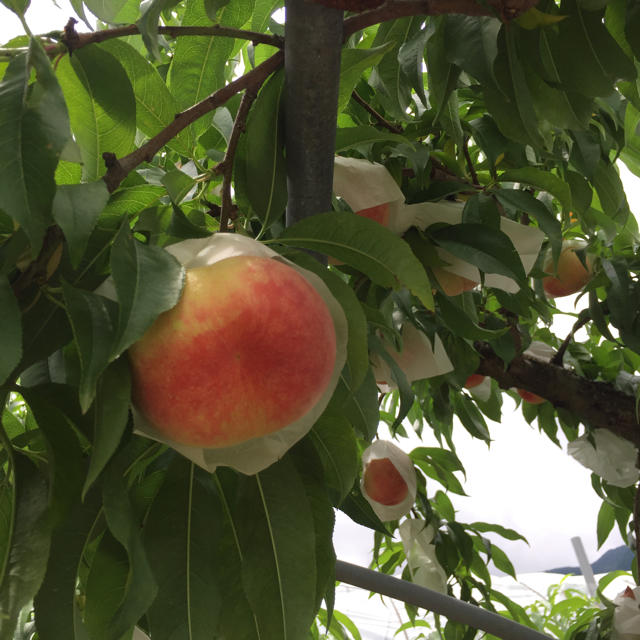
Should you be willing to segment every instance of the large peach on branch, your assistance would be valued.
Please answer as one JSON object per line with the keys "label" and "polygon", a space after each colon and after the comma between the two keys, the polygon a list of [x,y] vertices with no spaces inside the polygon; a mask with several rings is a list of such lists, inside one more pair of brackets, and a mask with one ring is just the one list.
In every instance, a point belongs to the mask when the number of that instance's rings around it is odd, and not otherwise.
{"label": "large peach on branch", "polygon": [[212,264],[207,264],[205,247],[203,265],[188,268],[182,296],[175,307],[161,315],[129,352],[133,376],[133,400],[137,411],[160,436],[172,443],[205,448],[229,448],[273,434],[303,419],[322,400],[326,403],[344,358],[337,355],[335,315],[312,281],[303,272],[249,238],[225,238],[219,233],[218,244],[229,244]]}
{"label": "large peach on branch", "polygon": [[542,282],[544,290],[549,297],[561,297],[577,293],[588,283],[592,276],[591,259],[588,255],[584,265],[576,251],[586,248],[586,243],[579,240],[564,241],[555,271],[551,256],[545,261],[544,269],[549,275],[543,278]]}

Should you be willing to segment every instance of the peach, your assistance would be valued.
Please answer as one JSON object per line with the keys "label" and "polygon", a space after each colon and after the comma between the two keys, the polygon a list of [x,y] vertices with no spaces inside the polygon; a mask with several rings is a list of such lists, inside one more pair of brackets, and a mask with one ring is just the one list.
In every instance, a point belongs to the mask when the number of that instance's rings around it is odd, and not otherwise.
{"label": "peach", "polygon": [[476,287],[478,283],[436,266],[432,268],[433,273],[444,294],[451,297],[459,295],[464,292],[471,290]]}
{"label": "peach", "polygon": [[378,458],[370,461],[366,466],[363,479],[364,488],[369,497],[373,500],[381,504],[388,506],[399,504],[408,496],[408,485],[393,463],[389,458]]}
{"label": "peach", "polygon": [[382,204],[357,211],[355,213],[360,216],[373,220],[383,226],[388,227],[389,223],[389,203],[384,203]]}
{"label": "peach", "polygon": [[134,405],[159,433],[177,443],[201,447],[226,447],[274,432],[301,418],[314,406],[330,383],[336,358],[336,335],[333,321],[325,301],[305,277],[291,266],[272,258],[243,255],[223,259],[213,264],[188,270],[181,298],[175,307],[161,315],[129,352],[132,369]]}
{"label": "peach", "polygon": [[538,395],[526,390],[518,388],[516,391],[524,401],[530,404],[540,404],[546,401],[545,399]]}
{"label": "peach", "polygon": [[467,379],[464,385],[465,388],[470,389],[476,387],[481,384],[485,380],[485,376],[480,374],[471,374]]}
{"label": "peach", "polygon": [[[564,241],[558,261],[556,275],[545,276],[542,281],[543,287],[547,295],[552,298],[570,295],[578,292],[588,283],[591,277],[591,260],[587,255],[586,268],[576,253],[576,249],[585,248],[585,244],[578,241]],[[553,274],[553,263],[550,256],[545,262],[544,269],[546,273]]]}

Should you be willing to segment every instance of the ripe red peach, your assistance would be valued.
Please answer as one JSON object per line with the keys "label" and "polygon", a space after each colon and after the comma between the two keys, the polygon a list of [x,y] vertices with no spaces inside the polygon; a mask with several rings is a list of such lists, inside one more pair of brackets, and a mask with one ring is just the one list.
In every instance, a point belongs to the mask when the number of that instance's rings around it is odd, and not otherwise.
{"label": "ripe red peach", "polygon": [[578,292],[588,283],[592,275],[591,266],[591,260],[587,255],[586,268],[578,256],[576,250],[584,247],[584,243],[569,241],[565,241],[558,261],[556,275],[554,275],[553,263],[551,257],[546,260],[544,267],[545,272],[550,274],[542,279],[543,287],[547,295],[552,298],[570,295]]}
{"label": "ripe red peach", "polygon": [[360,210],[354,213],[360,216],[373,220],[383,226],[388,227],[389,223],[389,203],[383,203],[375,206]]}
{"label": "ripe red peach", "polygon": [[364,488],[369,497],[379,503],[388,506],[399,504],[407,497],[408,491],[407,483],[389,458],[378,458],[370,461],[365,468],[363,480],[364,484]]}
{"label": "ripe red peach", "polygon": [[304,276],[291,266],[272,258],[243,255],[223,259],[211,265],[188,270],[181,298],[174,308],[162,314],[129,352],[132,369],[134,405],[160,434],[177,443],[203,447],[226,447],[274,432],[301,418],[315,405],[329,384],[336,359],[336,335],[332,317],[324,300]]}
{"label": "ripe red peach", "polygon": [[540,404],[546,401],[545,399],[538,395],[526,390],[518,388],[516,391],[524,401],[530,404]]}
{"label": "ripe red peach", "polygon": [[480,374],[471,374],[467,379],[464,385],[465,388],[470,389],[476,387],[481,384],[485,380],[485,376]]}

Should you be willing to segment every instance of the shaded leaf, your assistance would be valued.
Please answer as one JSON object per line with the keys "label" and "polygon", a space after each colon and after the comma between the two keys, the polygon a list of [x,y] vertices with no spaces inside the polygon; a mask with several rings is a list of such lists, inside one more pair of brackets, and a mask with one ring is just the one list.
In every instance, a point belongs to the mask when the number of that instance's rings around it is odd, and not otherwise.
{"label": "shaded leaf", "polygon": [[381,286],[396,288],[403,286],[407,287],[419,298],[426,308],[433,309],[433,301],[430,285],[424,269],[407,244],[392,233],[374,221],[347,213],[337,213],[333,212],[320,214],[307,218],[288,228],[278,239],[279,243],[310,249],[332,256],[357,268]]}
{"label": "shaded leaf", "polygon": [[119,316],[116,336],[112,351],[112,357],[117,357],[134,342],[140,338],[160,313],[174,307],[180,296],[184,279],[184,269],[173,256],[157,246],[144,245],[134,239],[126,225],[121,227],[114,242],[111,254],[111,268],[119,303]]}
{"label": "shaded leaf", "polygon": [[77,266],[85,252],[89,239],[100,214],[109,200],[109,193],[103,180],[83,184],[60,185],[57,189],[53,204],[53,216],[56,222],[63,230],[69,249],[72,265]]}
{"label": "shaded leaf", "polygon": [[0,337],[0,384],[4,383],[14,369],[19,363],[22,356],[22,336],[21,315],[19,307],[11,286],[6,278],[0,276],[0,326],[2,330]]}

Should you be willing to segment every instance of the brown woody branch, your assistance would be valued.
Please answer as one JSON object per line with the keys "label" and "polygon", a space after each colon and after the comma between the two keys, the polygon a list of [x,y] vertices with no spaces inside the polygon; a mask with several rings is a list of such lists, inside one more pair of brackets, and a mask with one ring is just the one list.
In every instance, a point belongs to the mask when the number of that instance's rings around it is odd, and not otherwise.
{"label": "brown woody branch", "polygon": [[393,133],[403,135],[403,130],[399,127],[394,125],[387,120],[369,104],[354,90],[352,93],[352,98],[370,114],[379,124]]}
{"label": "brown woody branch", "polygon": [[[158,33],[167,35],[173,38],[184,36],[215,36],[245,39],[257,44],[267,44],[282,49],[284,42],[280,36],[266,34],[258,32],[230,28],[217,25],[211,26],[158,26]],[[139,27],[135,24],[87,33],[77,34],[74,29],[75,20],[71,19],[66,25],[62,41],[69,51],[74,51],[90,44],[103,42],[110,39],[140,34]]]}
{"label": "brown woody branch", "polygon": [[630,441],[640,448],[640,424],[636,417],[635,398],[620,391],[608,383],[588,380],[560,366],[523,355],[518,356],[505,368],[504,362],[496,355],[487,343],[477,342],[475,346],[481,357],[478,373],[489,376],[497,381],[502,389],[521,388],[534,393],[546,399],[556,407],[567,410],[585,424],[595,428],[605,428]]}
{"label": "brown woody branch", "polygon": [[108,170],[103,178],[107,185],[109,191],[113,192],[132,170],[145,161],[150,161],[159,150],[184,129],[198,119],[222,105],[233,96],[242,91],[250,88],[257,90],[266,79],[270,75],[282,65],[283,59],[283,52],[278,52],[251,71],[223,87],[195,105],[176,115],[175,120],[143,145],[128,155],[118,159],[112,154],[102,154]]}
{"label": "brown woody branch", "polygon": [[485,4],[475,0],[390,0],[379,7],[345,19],[343,35],[345,39],[356,32],[370,26],[402,17],[426,15],[461,14],[471,16],[494,16],[506,21],[512,20],[537,4],[538,0],[489,0]]}
{"label": "brown woody branch", "polygon": [[228,222],[231,217],[232,210],[231,185],[232,179],[234,158],[241,133],[245,130],[246,120],[251,106],[257,95],[257,90],[254,88],[248,88],[243,95],[234,123],[232,131],[223,161],[218,165],[217,170],[222,172],[223,176],[220,221],[220,232],[227,232]]}

